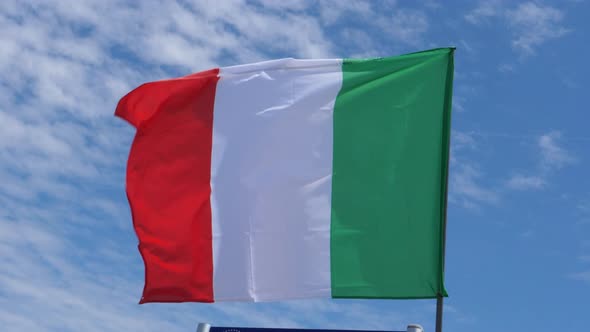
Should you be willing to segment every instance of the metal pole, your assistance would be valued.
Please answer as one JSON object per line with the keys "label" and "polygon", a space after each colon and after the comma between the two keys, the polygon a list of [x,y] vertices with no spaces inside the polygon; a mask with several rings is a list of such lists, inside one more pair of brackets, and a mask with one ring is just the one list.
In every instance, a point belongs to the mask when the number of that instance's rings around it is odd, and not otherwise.
{"label": "metal pole", "polygon": [[[447,155],[446,175],[445,173],[446,180],[444,197],[442,235],[442,250],[441,261],[443,274],[445,269],[446,239],[447,221],[448,199],[449,176],[450,160],[450,139],[451,113],[448,118],[449,124],[448,129],[449,127],[448,137],[446,137],[448,150]],[[443,295],[440,293],[437,294],[436,313],[436,319],[435,332],[442,332],[443,314]],[[455,48],[453,48],[450,57],[450,68],[448,68],[447,79],[453,80],[454,68],[454,56]],[[444,99],[449,112],[451,112],[452,98],[452,82],[451,84],[451,91],[448,92],[447,98]]]}
{"label": "metal pole", "polygon": [[443,298],[440,294],[437,296],[436,313],[436,324],[435,331],[438,332],[442,332],[443,309]]}

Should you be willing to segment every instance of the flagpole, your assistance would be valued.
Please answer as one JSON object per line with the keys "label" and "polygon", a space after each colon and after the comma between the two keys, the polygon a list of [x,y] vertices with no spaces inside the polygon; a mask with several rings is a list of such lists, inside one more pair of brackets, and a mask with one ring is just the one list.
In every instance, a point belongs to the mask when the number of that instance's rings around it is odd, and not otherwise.
{"label": "flagpole", "polygon": [[[444,203],[442,235],[442,253],[441,260],[443,275],[445,268],[446,235],[447,222],[448,196],[449,178],[450,160],[449,151],[447,151],[445,181],[446,179],[444,198]],[[436,319],[435,332],[442,332],[443,316],[443,294],[441,293],[442,288],[437,295],[436,310]],[[446,107],[449,112],[451,112],[452,103],[452,82],[451,84],[451,91],[447,91],[447,95],[445,99]],[[451,51],[450,66],[450,80],[453,81],[454,67],[454,53],[456,48],[454,46]],[[447,147],[450,151],[450,139],[451,113],[448,119],[449,122],[448,127],[449,131],[446,138]],[[449,78],[449,73],[447,73],[447,81]]]}
{"label": "flagpole", "polygon": [[[442,332],[443,316],[443,295],[439,292],[436,299],[436,319],[435,332]],[[443,228],[442,242],[443,241],[442,251],[443,263],[442,261],[443,272],[444,274],[444,269],[445,265],[444,262],[446,242],[446,198],[445,201],[445,218]],[[447,177],[447,184],[448,182],[448,175]]]}
{"label": "flagpole", "polygon": [[442,332],[443,304],[443,297],[440,295],[437,296],[436,311],[436,326],[435,331],[438,332]]}
{"label": "flagpole", "polygon": [[[447,160],[447,171],[445,193],[444,208],[444,217],[442,231],[442,268],[443,274],[445,269],[445,262],[446,240],[447,213],[447,205],[448,185],[448,181],[449,163]],[[436,298],[436,319],[435,332],[442,332],[443,316],[443,295],[439,292]]]}

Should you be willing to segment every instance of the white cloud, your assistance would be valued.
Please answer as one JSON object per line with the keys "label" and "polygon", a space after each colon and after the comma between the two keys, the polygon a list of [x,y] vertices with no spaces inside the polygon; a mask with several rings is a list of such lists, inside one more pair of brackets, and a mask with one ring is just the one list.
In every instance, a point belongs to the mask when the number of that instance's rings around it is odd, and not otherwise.
{"label": "white cloud", "polygon": [[[398,48],[402,45],[407,45],[415,47],[425,44],[424,37],[429,28],[429,19],[425,11],[416,9],[409,9],[398,6],[396,1],[387,1],[383,2],[360,0],[341,1],[337,0],[318,1],[318,7],[322,25],[332,28],[340,24],[339,28],[344,39],[342,43],[346,44],[348,49],[352,48],[356,50],[355,56],[378,56],[379,50],[384,48],[391,52],[391,48]],[[385,47],[381,45],[385,40],[389,45]],[[377,29],[380,33],[375,33],[373,29]]]}
{"label": "white cloud", "polygon": [[473,160],[469,157],[469,153],[477,152],[478,146],[473,133],[464,132],[453,130],[451,140],[449,186],[449,202],[470,209],[478,209],[481,204],[494,204],[500,201],[499,192],[488,185],[482,183],[484,174]]}
{"label": "white cloud", "polygon": [[510,64],[503,63],[498,66],[498,70],[502,73],[514,72],[514,66]]}
{"label": "white cloud", "polygon": [[542,158],[541,165],[545,170],[552,170],[559,169],[567,165],[573,164],[576,160],[570,153],[560,146],[559,142],[562,136],[559,131],[552,131],[541,136],[538,141],[538,145],[540,149]]}
{"label": "white cloud", "polygon": [[538,176],[529,176],[520,174],[516,174],[511,177],[507,183],[507,185],[510,189],[519,190],[535,190],[542,189],[546,184],[545,180]]}
{"label": "white cloud", "polygon": [[478,319],[471,313],[466,312],[460,309],[454,305],[451,305],[445,302],[444,306],[444,310],[445,316],[447,313],[454,317],[457,322],[463,324],[471,324],[469,325],[476,323]]}
{"label": "white cloud", "polygon": [[477,52],[476,48],[471,45],[471,43],[469,43],[466,41],[462,39],[459,42],[460,48],[468,53],[473,54],[477,53]]}
{"label": "white cloud", "polygon": [[520,3],[517,8],[507,11],[506,16],[510,25],[514,30],[516,36],[512,41],[512,47],[524,55],[530,55],[535,53],[535,48],[549,40],[561,37],[566,34],[569,30],[562,26],[564,15],[562,11],[550,6],[543,6],[532,2]]}
{"label": "white cloud", "polygon": [[383,22],[384,31],[389,31],[396,39],[411,45],[419,45],[423,42],[422,37],[424,33],[428,30],[429,24],[426,15],[420,11],[398,9],[389,22]]}
{"label": "white cloud", "polygon": [[481,181],[483,174],[477,167],[471,164],[460,163],[456,163],[450,176],[449,201],[460,205],[466,208],[478,208],[481,203],[492,204],[499,202],[499,194],[494,190],[482,184]]}
{"label": "white cloud", "polygon": [[458,112],[465,112],[465,108],[464,103],[466,102],[466,98],[461,96],[454,96],[452,102],[452,108]]}
{"label": "white cloud", "polygon": [[343,28],[340,32],[343,40],[348,42],[353,45],[358,49],[358,53],[350,55],[351,57],[366,58],[371,57],[375,57],[379,56],[376,45],[375,46],[376,41],[372,39],[370,34],[362,28],[348,28]]}
{"label": "white cloud", "polygon": [[308,1],[292,0],[284,0],[280,1],[268,0],[257,0],[257,2],[261,4],[264,8],[271,9],[281,11],[285,10],[300,11],[304,10],[310,7],[312,3]]}
{"label": "white cloud", "polygon": [[527,2],[521,3],[514,7],[509,8],[500,1],[481,1],[479,6],[468,13],[464,17],[466,21],[475,25],[480,25],[497,20],[506,24],[509,29],[512,36],[511,44],[514,50],[523,56],[534,55],[538,47],[550,40],[559,38],[567,34],[570,30],[562,25],[565,16],[563,11],[551,6],[546,5],[542,5],[536,2]]}
{"label": "white cloud", "polygon": [[476,24],[481,24],[487,22],[491,18],[498,16],[501,12],[501,1],[491,0],[493,1],[481,1],[477,7],[465,15],[464,17],[469,23]]}
{"label": "white cloud", "polygon": [[514,174],[511,178],[506,181],[506,187],[513,190],[539,190],[543,189],[547,186],[550,176],[560,169],[576,162],[576,160],[566,149],[562,147],[561,142],[562,134],[558,131],[551,131],[538,137],[535,143],[538,150],[539,156],[538,162],[534,169],[523,174],[521,172]]}
{"label": "white cloud", "polygon": [[[377,15],[372,6],[371,1],[361,0],[351,0],[347,1],[333,0],[319,1],[319,9],[322,23],[328,25],[332,25],[344,17],[348,14],[353,14],[357,17],[364,18],[369,18]],[[368,23],[372,23],[369,20]]]}
{"label": "white cloud", "polygon": [[451,150],[453,154],[463,150],[476,150],[477,146],[476,142],[472,134],[455,130],[453,130],[451,136],[452,134],[451,141]]}

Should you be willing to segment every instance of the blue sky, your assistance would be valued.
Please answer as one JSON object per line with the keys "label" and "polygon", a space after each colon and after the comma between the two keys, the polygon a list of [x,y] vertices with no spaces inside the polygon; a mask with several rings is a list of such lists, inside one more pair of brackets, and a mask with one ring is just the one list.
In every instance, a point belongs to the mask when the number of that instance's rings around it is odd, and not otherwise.
{"label": "blue sky", "polygon": [[125,165],[134,130],[112,114],[119,98],[141,83],[221,66],[284,57],[311,58],[388,56],[443,46],[457,46],[449,204],[446,284],[450,295],[445,307],[445,331],[525,331],[587,330],[590,289],[590,200],[588,110],[586,105],[590,49],[587,39],[589,4],[584,1],[306,1],[141,1],[95,0],[76,1],[0,1],[0,297],[0,325],[4,331],[192,331],[200,320],[219,325],[334,328],[403,329],[409,323],[422,323],[429,332],[434,330],[434,301],[346,301],[318,300],[255,304],[163,304],[137,305],[143,285],[143,269],[124,191]]}

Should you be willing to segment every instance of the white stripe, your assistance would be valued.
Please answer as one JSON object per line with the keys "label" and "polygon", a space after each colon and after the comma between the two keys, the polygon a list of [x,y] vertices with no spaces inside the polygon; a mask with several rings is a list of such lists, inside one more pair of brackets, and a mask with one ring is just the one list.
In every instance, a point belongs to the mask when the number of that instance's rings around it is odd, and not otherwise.
{"label": "white stripe", "polygon": [[221,69],[215,100],[212,161],[212,190],[214,273],[214,301],[232,300],[261,301],[330,296],[330,233],[333,114],[334,103],[342,83],[341,60],[305,60],[284,59]]}

